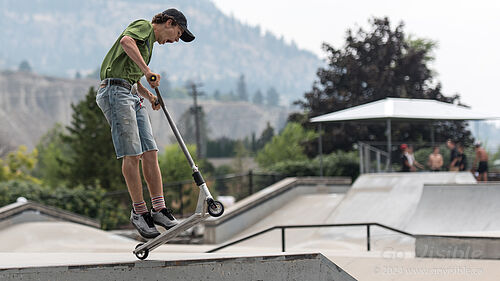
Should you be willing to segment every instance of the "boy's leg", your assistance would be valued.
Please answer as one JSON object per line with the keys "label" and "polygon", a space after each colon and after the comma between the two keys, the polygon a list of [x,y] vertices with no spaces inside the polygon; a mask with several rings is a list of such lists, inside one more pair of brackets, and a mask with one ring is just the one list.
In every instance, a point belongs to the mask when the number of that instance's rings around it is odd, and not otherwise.
{"label": "boy's leg", "polygon": [[152,199],[153,209],[151,210],[151,214],[153,218],[154,223],[159,225],[167,229],[171,228],[179,223],[171,213],[169,209],[165,207],[161,174],[158,163],[157,154],[157,150],[150,151],[144,152],[142,159],[142,163],[143,173],[148,186],[149,191]]}
{"label": "boy's leg", "polygon": [[151,198],[157,197],[159,196],[163,196],[163,190],[161,174],[158,163],[157,153],[156,149],[151,151],[143,152],[142,161],[142,166],[143,174],[149,190]]}
{"label": "boy's leg", "polygon": [[125,179],[128,190],[132,200],[135,203],[144,201],[142,189],[142,184],[140,176],[139,166],[139,162],[140,156],[124,156],[122,164],[122,172]]}
{"label": "boy's leg", "polygon": [[150,238],[156,237],[160,234],[154,224],[151,215],[148,211],[142,193],[142,184],[139,167],[139,160],[143,151],[141,146],[140,135],[136,118],[137,105],[141,103],[139,97],[131,93],[129,88],[124,86],[107,84],[109,85],[105,88],[109,95],[96,98],[100,107],[106,115],[111,128],[113,142],[116,152],[117,158],[123,158],[122,167],[122,172],[125,179],[130,196],[133,202],[133,208],[130,219],[132,224],[139,232],[143,237]]}
{"label": "boy's leg", "polygon": [[153,219],[147,209],[143,196],[142,189],[142,185],[139,168],[139,162],[140,156],[125,156],[122,165],[122,170],[133,204],[133,209],[131,213],[131,222],[143,237],[148,238],[154,238],[160,234],[154,225]]}
{"label": "boy's leg", "polygon": [[483,179],[481,179],[485,182],[489,181],[487,179],[487,172],[484,172],[482,175]]}

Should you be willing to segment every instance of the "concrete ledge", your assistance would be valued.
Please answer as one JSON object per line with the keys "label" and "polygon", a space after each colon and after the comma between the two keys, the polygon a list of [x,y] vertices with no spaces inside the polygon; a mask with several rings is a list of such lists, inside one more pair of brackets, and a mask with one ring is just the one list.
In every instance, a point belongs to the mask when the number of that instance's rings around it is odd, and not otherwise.
{"label": "concrete ledge", "polygon": [[500,237],[474,236],[465,236],[445,235],[441,236],[437,235],[415,235],[416,240],[415,245],[415,257],[436,258],[471,259],[500,259]]}
{"label": "concrete ledge", "polygon": [[297,196],[305,194],[332,193],[346,193],[349,188],[351,183],[351,179],[346,177],[305,177],[303,178],[286,178],[238,202],[226,210],[223,216],[216,218],[209,218],[204,223],[205,227],[204,238],[205,243],[221,243],[237,234],[256,222],[261,218],[274,211],[289,201]]}
{"label": "concrete ledge", "polygon": [[19,223],[45,221],[67,221],[81,224],[98,228],[100,228],[100,223],[97,221],[74,213],[57,208],[37,203],[30,201],[25,202],[17,202],[0,208],[0,229]]}
{"label": "concrete ledge", "polygon": [[261,256],[234,256],[216,257],[207,254],[205,258],[164,261],[141,261],[125,263],[41,267],[21,268],[8,268],[0,269],[0,280],[64,280],[68,281],[77,280],[98,280],[102,281],[115,280],[201,280],[214,281],[237,280],[245,281],[266,280],[282,281],[295,280],[328,281],[355,281],[355,279],[335,264],[322,255],[317,253],[307,254],[271,255]]}

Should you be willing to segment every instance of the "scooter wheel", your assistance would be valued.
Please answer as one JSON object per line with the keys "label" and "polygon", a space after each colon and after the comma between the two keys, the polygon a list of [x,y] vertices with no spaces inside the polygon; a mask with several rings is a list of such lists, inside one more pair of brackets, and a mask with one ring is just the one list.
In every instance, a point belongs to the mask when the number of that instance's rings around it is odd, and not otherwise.
{"label": "scooter wheel", "polygon": [[[149,254],[149,250],[147,249],[144,250],[140,252],[138,252],[135,254],[138,259],[143,260],[147,258]],[[142,243],[139,244],[135,247],[136,249],[144,244]]]}
{"label": "scooter wheel", "polygon": [[213,217],[218,217],[222,215],[224,211],[224,207],[222,203],[218,201],[214,200],[210,200],[210,202],[208,202],[208,213]]}

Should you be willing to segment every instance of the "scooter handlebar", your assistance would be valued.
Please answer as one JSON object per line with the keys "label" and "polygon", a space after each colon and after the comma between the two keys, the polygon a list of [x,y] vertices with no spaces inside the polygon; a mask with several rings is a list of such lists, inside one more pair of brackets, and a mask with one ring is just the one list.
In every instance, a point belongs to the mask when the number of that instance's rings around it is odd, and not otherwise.
{"label": "scooter handlebar", "polygon": [[[151,81],[153,82],[157,80],[157,76],[156,75],[152,75],[150,78],[150,82]],[[155,106],[160,104],[159,98],[157,98],[155,102]],[[158,94],[158,90],[155,86],[155,90]]]}

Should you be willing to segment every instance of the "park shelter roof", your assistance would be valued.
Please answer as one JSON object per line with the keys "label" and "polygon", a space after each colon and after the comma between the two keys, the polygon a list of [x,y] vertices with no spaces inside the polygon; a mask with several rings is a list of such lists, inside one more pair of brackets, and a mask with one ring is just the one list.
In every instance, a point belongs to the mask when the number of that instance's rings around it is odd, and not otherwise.
{"label": "park shelter roof", "polygon": [[444,120],[475,120],[500,119],[500,116],[496,116],[470,109],[466,107],[438,101],[437,100],[423,99],[388,98],[365,104],[342,110],[326,114],[312,118],[310,122],[333,122],[344,121],[367,120],[380,119],[378,120],[397,119]]}

